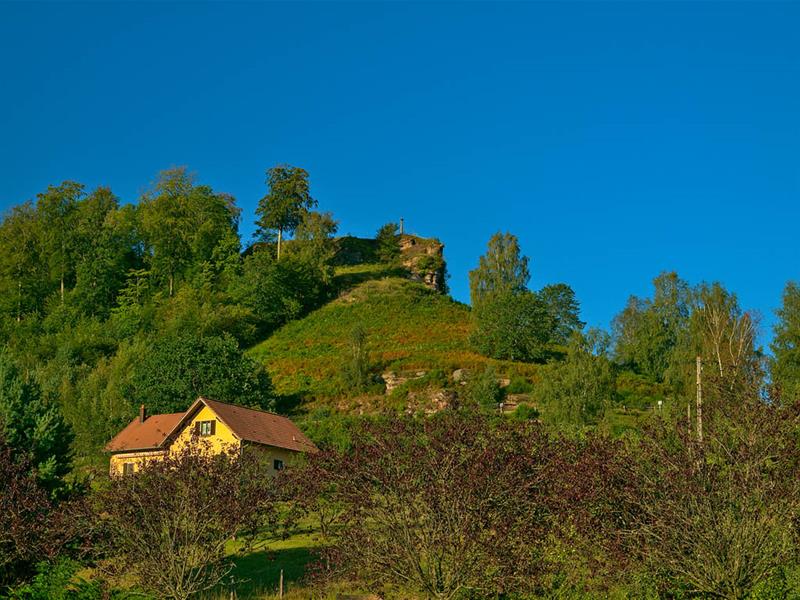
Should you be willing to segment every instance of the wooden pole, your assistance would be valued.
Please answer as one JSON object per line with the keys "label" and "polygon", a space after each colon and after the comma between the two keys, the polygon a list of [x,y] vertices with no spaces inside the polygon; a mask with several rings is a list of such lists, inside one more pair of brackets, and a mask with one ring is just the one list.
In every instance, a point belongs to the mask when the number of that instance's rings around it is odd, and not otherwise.
{"label": "wooden pole", "polygon": [[279,598],[283,598],[284,592],[284,574],[283,569],[280,570],[279,589]]}
{"label": "wooden pole", "polygon": [[696,408],[697,430],[698,441],[702,443],[703,439],[702,407],[702,360],[700,356],[696,356],[696,385],[697,389]]}

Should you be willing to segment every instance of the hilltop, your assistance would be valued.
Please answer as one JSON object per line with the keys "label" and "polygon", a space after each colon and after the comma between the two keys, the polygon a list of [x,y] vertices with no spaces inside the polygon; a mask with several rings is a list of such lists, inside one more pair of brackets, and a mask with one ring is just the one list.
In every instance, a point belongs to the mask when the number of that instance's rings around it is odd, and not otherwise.
{"label": "hilltop", "polygon": [[[474,352],[469,343],[471,324],[469,307],[434,289],[417,273],[383,264],[367,263],[336,267],[335,285],[340,291],[338,297],[301,319],[288,323],[265,340],[251,348],[248,354],[266,367],[279,394],[290,397],[307,408],[316,404],[333,404],[343,410],[411,409],[402,400],[412,400],[393,390],[415,380],[429,391],[423,401],[436,401],[437,392],[454,384],[453,373],[460,371],[482,371],[490,364],[494,364],[500,373],[533,375],[535,365],[491,360]],[[341,380],[342,367],[350,352],[352,333],[359,325],[366,332],[371,369],[377,385],[370,392],[355,398],[350,397]],[[369,240],[358,240],[358,247],[369,249]],[[346,243],[352,252],[357,245],[351,240]],[[423,242],[415,247],[426,247]]]}

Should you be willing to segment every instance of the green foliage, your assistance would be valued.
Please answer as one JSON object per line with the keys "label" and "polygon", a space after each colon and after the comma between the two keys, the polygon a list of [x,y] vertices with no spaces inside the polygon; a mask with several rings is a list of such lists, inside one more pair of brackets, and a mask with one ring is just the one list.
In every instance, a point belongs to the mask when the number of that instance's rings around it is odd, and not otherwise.
{"label": "green foliage", "polygon": [[32,581],[11,591],[8,596],[10,600],[103,600],[107,598],[114,600],[123,600],[134,596],[122,591],[114,591],[110,593],[103,589],[99,581],[90,582],[77,575],[82,566],[78,563],[68,559],[62,559],[53,563],[43,562],[37,565],[37,573]]}
{"label": "green foliage", "polygon": [[657,382],[663,381],[671,375],[680,375],[681,365],[686,360],[685,351],[691,343],[689,333],[689,317],[693,301],[692,293],[687,284],[674,273],[665,272],[653,280],[654,290],[653,298],[644,300],[632,296],[624,310],[614,319],[613,326],[615,346],[614,351],[616,361],[622,365],[644,375]]}
{"label": "green foliage", "polygon": [[615,392],[614,374],[610,362],[605,356],[592,354],[585,336],[576,332],[570,342],[566,360],[562,362],[552,362],[540,370],[541,379],[534,389],[533,397],[537,405],[546,407],[545,415],[548,421],[556,425],[568,428],[580,427],[598,423],[602,418],[606,409],[613,400]]}
{"label": "green foliage", "polygon": [[398,236],[399,226],[395,223],[386,223],[378,229],[376,236],[377,254],[378,258],[383,262],[388,263],[393,263],[400,255],[401,250]]}
{"label": "green foliage", "polygon": [[332,448],[338,451],[344,451],[350,448],[352,441],[352,432],[355,425],[362,418],[349,415],[327,408],[319,408],[308,414],[301,422],[301,427],[308,437],[320,448]]}
{"label": "green foliage", "polygon": [[663,404],[667,399],[667,385],[656,383],[642,375],[628,371],[621,371],[616,378],[616,396],[618,404],[626,409],[648,410],[657,406],[660,400]]}
{"label": "green foliage", "polygon": [[468,308],[417,283],[395,277],[384,278],[385,269],[379,265],[365,265],[356,272],[356,267],[348,268],[342,276],[354,279],[363,272],[365,278],[379,277],[363,283],[301,319],[289,323],[249,351],[250,355],[268,369],[279,393],[313,399],[341,397],[340,373],[343,357],[347,356],[352,332],[358,325],[368,331],[372,360],[384,370],[447,369],[476,365],[482,367],[488,361],[468,349],[470,317]]}
{"label": "green foliage", "polygon": [[338,229],[338,223],[329,212],[323,213],[312,211],[303,212],[301,220],[296,229],[294,242],[287,249],[287,253],[297,257],[300,263],[313,267],[318,273],[319,277],[325,284],[329,284],[333,276],[333,269],[331,265],[336,254],[336,247],[333,237]]}
{"label": "green foliage", "polygon": [[258,230],[257,234],[264,240],[269,240],[272,232],[277,232],[278,238],[278,250],[277,255],[280,260],[282,238],[284,233],[292,233],[302,221],[304,213],[316,206],[317,202],[311,197],[308,173],[302,168],[285,165],[278,165],[267,170],[267,177],[268,193],[260,200],[256,210]]}
{"label": "green foliage", "polygon": [[529,259],[521,254],[518,239],[510,233],[503,234],[498,231],[489,241],[486,254],[480,257],[478,267],[469,273],[471,301],[473,307],[477,308],[483,301],[496,294],[505,294],[509,292],[521,292],[525,290],[530,276],[528,265]]}
{"label": "green foliage", "polygon": [[264,409],[274,408],[274,395],[268,374],[242,353],[234,339],[229,336],[206,336],[178,335],[155,339],[149,346],[144,357],[135,364],[126,394],[133,411],[140,401],[153,413],[167,413],[183,411],[199,396],[204,396],[224,402]]}
{"label": "green foliage", "polygon": [[2,350],[0,354],[0,435],[18,456],[30,462],[37,477],[45,487],[55,494],[63,490],[64,484],[63,478],[69,473],[72,455],[70,445],[73,438],[73,434],[57,407],[44,400],[39,387],[35,382],[26,381],[14,363],[7,350]]}
{"label": "green foliage", "polygon": [[371,364],[366,331],[359,325],[352,330],[350,338],[350,342],[347,355],[342,362],[342,378],[347,388],[352,392],[358,394],[365,392],[370,381],[370,370]]}
{"label": "green foliage", "polygon": [[475,328],[471,337],[471,342],[480,353],[496,359],[529,362],[542,361],[547,355],[552,323],[547,307],[536,294],[529,291],[504,291],[485,298],[474,308]]}
{"label": "green foliage", "polygon": [[795,282],[789,282],[784,289],[781,308],[776,311],[778,319],[774,327],[774,337],[771,347],[774,357],[771,370],[773,383],[780,389],[782,399],[787,403],[800,398],[800,288]]}
{"label": "green foliage", "polygon": [[563,283],[547,285],[538,291],[538,296],[545,306],[552,324],[552,330],[549,336],[550,342],[566,346],[574,332],[582,330],[585,324],[579,317],[579,304],[571,287]]}
{"label": "green foliage", "polygon": [[301,316],[327,299],[326,274],[315,265],[304,262],[302,257],[290,255],[279,261],[275,260],[268,251],[258,251],[245,258],[242,275],[233,288],[232,294],[235,301],[251,310],[261,336],[270,333],[282,325]]}
{"label": "green foliage", "polygon": [[511,377],[509,385],[505,388],[507,394],[526,394],[533,391],[534,387],[526,378],[519,375],[515,375]]}
{"label": "green foliage", "polygon": [[447,387],[448,381],[444,372],[440,369],[433,369],[420,376],[414,376],[405,381],[393,389],[389,397],[396,407],[403,409],[407,408],[405,403],[411,393],[429,389],[442,389]]}
{"label": "green foliage", "polygon": [[144,194],[139,204],[139,224],[147,250],[145,257],[155,282],[166,282],[169,295],[174,293],[176,279],[180,277],[190,277],[200,272],[204,263],[211,261],[218,247],[222,246],[238,250],[237,245],[229,242],[236,238],[239,213],[230,196],[216,193],[208,186],[195,184],[194,179],[183,167],[162,172],[151,191]]}
{"label": "green foliage", "polygon": [[539,410],[529,404],[522,403],[518,405],[516,409],[512,414],[514,419],[523,421],[530,420],[535,420],[539,419],[540,415]]}
{"label": "green foliage", "polygon": [[499,383],[497,373],[493,366],[487,366],[482,372],[469,378],[463,392],[464,399],[470,404],[486,410],[497,410],[504,396],[504,392]]}

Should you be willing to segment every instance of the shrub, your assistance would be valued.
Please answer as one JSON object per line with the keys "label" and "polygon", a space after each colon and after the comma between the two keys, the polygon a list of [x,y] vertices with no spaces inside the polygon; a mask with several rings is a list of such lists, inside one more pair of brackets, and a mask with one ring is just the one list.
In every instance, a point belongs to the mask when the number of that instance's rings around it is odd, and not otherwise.
{"label": "shrub", "polygon": [[540,415],[539,411],[534,407],[528,404],[520,404],[513,413],[513,417],[518,420],[537,420]]}
{"label": "shrub", "polygon": [[235,537],[239,550],[252,549],[258,533],[263,535],[287,524],[279,515],[279,479],[268,476],[266,466],[256,453],[232,451],[215,455],[199,444],[191,444],[179,453],[147,464],[135,475],[116,478],[91,498],[88,517],[96,521],[94,550],[100,555],[114,558],[100,565],[112,576],[122,575],[159,597],[183,600],[218,585],[231,571],[232,565],[228,552],[230,543]]}
{"label": "shrub", "polygon": [[489,410],[494,410],[498,408],[504,396],[504,391],[499,384],[497,374],[495,370],[492,366],[488,366],[482,373],[469,379],[464,390],[464,396],[468,403]]}
{"label": "shrub", "polygon": [[533,391],[533,386],[526,378],[516,375],[511,378],[509,385],[505,388],[507,394],[526,394]]}
{"label": "shrub", "polygon": [[[428,419],[396,418],[389,421],[365,423],[354,431],[352,448],[345,452],[330,449],[312,457],[294,475],[297,496],[309,508],[325,507],[332,544],[323,550],[320,578],[343,578],[378,585],[398,586],[406,598],[416,593],[429,598],[483,598],[503,594],[530,593],[551,581],[552,570],[563,570],[580,556],[602,580],[608,569],[594,557],[607,555],[613,564],[628,564],[619,552],[615,518],[620,509],[624,455],[619,444],[594,436],[580,443],[548,436],[542,428],[530,422],[518,422],[447,410]],[[562,560],[549,555],[547,549],[555,544],[571,548],[570,556]]]}
{"label": "shrub", "polygon": [[775,579],[783,567],[793,563],[796,550],[796,525],[800,510],[800,483],[797,478],[798,460],[796,444],[800,407],[782,408],[764,403],[755,392],[748,398],[727,398],[723,404],[704,405],[704,435],[702,441],[683,423],[676,430],[674,423],[657,421],[641,442],[639,459],[632,464],[629,480],[633,483],[631,549],[658,579],[662,592],[669,596],[676,590],[685,590],[705,596],[732,599],[746,598]]}
{"label": "shrub", "polygon": [[399,226],[395,223],[387,223],[380,227],[376,235],[377,255],[382,262],[391,263],[397,260],[401,252],[398,234]]}
{"label": "shrub", "polygon": [[59,530],[61,523],[47,489],[31,470],[31,466],[26,458],[18,458],[0,436],[0,532],[0,586],[23,582],[31,573],[35,563],[56,554],[62,544]]}

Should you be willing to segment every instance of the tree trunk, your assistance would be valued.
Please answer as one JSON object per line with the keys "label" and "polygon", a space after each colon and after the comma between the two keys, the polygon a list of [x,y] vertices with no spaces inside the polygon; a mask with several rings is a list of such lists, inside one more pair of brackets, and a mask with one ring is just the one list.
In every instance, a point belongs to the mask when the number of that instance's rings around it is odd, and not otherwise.
{"label": "tree trunk", "polygon": [[281,253],[282,239],[282,228],[278,228],[277,247],[277,260],[280,260]]}
{"label": "tree trunk", "polygon": [[171,297],[173,296],[174,286],[174,276],[171,272],[168,278],[169,294],[170,298]]}

